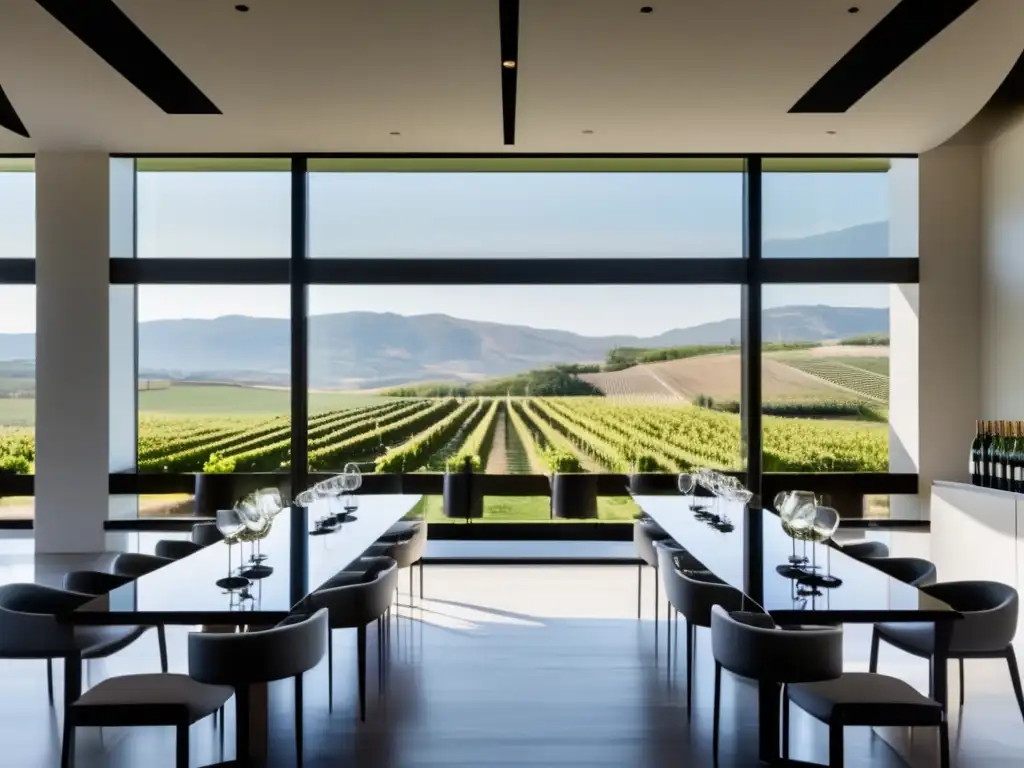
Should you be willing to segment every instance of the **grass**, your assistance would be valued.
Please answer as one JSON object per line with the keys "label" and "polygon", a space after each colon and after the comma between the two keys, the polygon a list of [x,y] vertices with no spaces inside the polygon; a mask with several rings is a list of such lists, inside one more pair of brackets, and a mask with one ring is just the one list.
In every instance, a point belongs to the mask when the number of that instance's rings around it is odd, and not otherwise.
{"label": "grass", "polygon": [[[203,415],[216,414],[227,415],[239,413],[258,414],[270,417],[290,412],[291,391],[287,389],[208,385],[174,386],[167,388],[139,392],[139,413],[164,413],[180,415]],[[377,395],[354,394],[349,392],[314,392],[309,394],[309,410],[311,414],[328,410],[345,409],[378,404],[392,399]]]}
{"label": "grass", "polygon": [[[481,522],[541,522],[550,520],[550,498],[534,496],[518,497],[491,497],[484,498],[484,515]],[[598,497],[598,521],[631,521],[641,512],[629,497]],[[443,513],[443,501],[441,496],[425,496],[409,515],[435,522],[460,522],[460,519],[446,518]]]}

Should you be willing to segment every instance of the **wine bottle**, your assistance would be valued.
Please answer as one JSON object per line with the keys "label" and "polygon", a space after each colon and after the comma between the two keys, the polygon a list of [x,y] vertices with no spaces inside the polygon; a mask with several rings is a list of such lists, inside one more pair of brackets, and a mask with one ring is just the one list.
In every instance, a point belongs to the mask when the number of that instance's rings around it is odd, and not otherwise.
{"label": "wine bottle", "polygon": [[1021,493],[1024,489],[1024,431],[1022,431],[1022,425],[1019,421],[1013,423],[1013,432],[1014,436],[1012,454],[1013,459],[1012,463],[1011,486],[1010,490],[1016,493]]}
{"label": "wine bottle", "polygon": [[1013,491],[1013,471],[1014,453],[1016,446],[1015,438],[1011,429],[1011,422],[1005,421],[1001,424],[1002,443],[1001,464],[1002,490]]}
{"label": "wine bottle", "polygon": [[994,420],[989,422],[990,426],[990,436],[987,454],[987,463],[989,471],[989,483],[988,487],[995,489],[1000,489],[1002,480],[1000,470],[1001,438],[999,431],[999,422]]}
{"label": "wine bottle", "polygon": [[982,427],[982,461],[981,484],[984,487],[992,487],[993,472],[991,462],[991,455],[993,438],[992,427],[992,422],[985,420]]}
{"label": "wine bottle", "polygon": [[979,486],[982,484],[983,452],[983,440],[982,423],[979,419],[976,423],[976,434],[970,448],[969,471],[971,485]]}

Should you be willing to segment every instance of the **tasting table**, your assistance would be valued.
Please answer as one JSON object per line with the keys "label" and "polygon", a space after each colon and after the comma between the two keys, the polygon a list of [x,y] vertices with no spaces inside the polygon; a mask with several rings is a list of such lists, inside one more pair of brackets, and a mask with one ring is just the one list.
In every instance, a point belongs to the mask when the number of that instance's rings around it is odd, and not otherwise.
{"label": "tasting table", "polygon": [[[228,592],[215,582],[229,574],[229,561],[238,568],[241,545],[219,542],[141,577],[81,606],[64,620],[76,625],[175,625],[217,627],[229,631],[245,627],[256,629],[273,626],[288,616],[294,606],[338,572],[351,565],[393,525],[411,511],[421,499],[419,494],[361,495],[359,507],[346,522],[327,534],[315,533],[315,519],[334,513],[323,500],[307,509],[292,508],[281,511],[259,548],[272,572],[249,586],[252,599],[242,599],[238,591]],[[251,686],[252,717],[250,754],[259,759],[266,756],[267,697],[265,684]],[[66,701],[75,701],[81,694],[81,659],[69,658],[65,666]],[[243,554],[247,560],[252,546],[246,543]],[[305,537],[291,535],[305,529]]]}
{"label": "tasting table", "polygon": [[[949,605],[912,586],[891,577],[867,563],[853,558],[829,543],[795,541],[783,531],[779,517],[771,511],[721,499],[676,495],[633,495],[638,507],[720,579],[744,593],[781,625],[898,622],[929,622],[935,625],[936,651],[948,648],[954,621],[963,617]],[[783,761],[779,751],[779,710],[780,686],[768,683],[759,684],[759,753],[762,763],[777,765],[809,765],[798,761]],[[804,555],[820,568],[818,572],[839,578],[842,584],[833,588],[818,588],[818,595],[800,596],[797,582],[777,571],[793,554]],[[931,664],[931,685],[935,698],[945,706],[947,702],[947,664]],[[726,526],[696,514],[692,506],[701,506],[726,522]]]}

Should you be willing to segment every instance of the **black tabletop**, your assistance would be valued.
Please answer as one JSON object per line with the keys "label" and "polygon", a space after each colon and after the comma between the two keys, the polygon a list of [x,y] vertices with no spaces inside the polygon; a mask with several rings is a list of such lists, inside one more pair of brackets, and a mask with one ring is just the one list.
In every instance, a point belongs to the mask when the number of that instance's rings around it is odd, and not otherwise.
{"label": "black tabletop", "polygon": [[[275,520],[271,531],[259,546],[272,572],[264,578],[253,579],[249,590],[253,599],[242,599],[238,591],[230,592],[217,585],[217,581],[229,574],[229,551],[232,565],[237,569],[244,549],[244,560],[250,557],[251,545],[217,543],[161,568],[86,604],[72,614],[70,621],[77,624],[124,625],[168,624],[194,625],[198,624],[217,625],[269,624],[285,618],[294,604],[291,566],[290,515],[298,514],[286,509]],[[386,530],[410,511],[420,500],[420,495],[368,495],[360,497],[360,504],[352,519],[323,535],[312,534],[315,519],[328,513],[324,502],[309,509],[308,557],[304,588],[313,590],[360,557]]]}
{"label": "black tabletop", "polygon": [[[865,562],[854,559],[834,546],[792,540],[782,528],[779,517],[773,512],[719,499],[684,496],[638,496],[633,497],[639,507],[683,547],[726,583],[745,591],[779,622],[807,622],[812,619],[852,623],[870,623],[878,621],[930,621],[960,617],[950,606],[905,583],[892,578]],[[810,588],[778,570],[786,568],[793,554],[804,555],[820,568],[816,572],[838,578],[842,583],[832,587],[818,586],[810,596],[799,593]],[[693,504],[706,506],[708,512],[728,522],[724,527],[690,509]],[[752,594],[751,584],[758,585],[760,594]]]}

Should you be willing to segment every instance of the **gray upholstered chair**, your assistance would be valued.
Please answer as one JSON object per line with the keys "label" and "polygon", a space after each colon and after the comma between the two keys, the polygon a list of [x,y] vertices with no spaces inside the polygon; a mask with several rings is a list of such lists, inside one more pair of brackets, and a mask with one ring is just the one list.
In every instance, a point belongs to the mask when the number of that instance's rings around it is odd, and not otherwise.
{"label": "gray upholstered chair", "polygon": [[[384,666],[383,645],[385,635],[383,618],[391,605],[398,578],[398,563],[389,557],[367,557],[360,560],[361,571],[342,571],[306,598],[303,605],[306,610],[327,609],[330,629],[357,628],[357,653],[360,718],[365,721],[366,699],[366,628],[372,622],[377,621],[378,639],[378,688],[382,687]],[[329,633],[328,638],[329,681],[329,711],[333,711],[333,642]]]}
{"label": "gray upholstered chair", "polygon": [[[668,546],[665,542],[655,542],[654,547],[659,562],[658,571],[663,581],[670,606],[686,620],[687,704],[687,718],[691,719],[692,705],[693,673],[695,661],[696,631],[698,627],[710,628],[711,624],[711,610],[716,605],[721,605],[731,611],[738,611],[746,607],[757,612],[761,609],[738,590],[722,582],[681,548]],[[699,566],[694,568],[680,569],[680,565]]]}
{"label": "gray upholstered chair", "polygon": [[190,537],[191,541],[204,547],[218,542],[223,540],[223,535],[217,527],[215,523],[208,522],[206,523],[199,523],[192,526]]}
{"label": "gray upholstered chair", "polygon": [[874,626],[872,638],[869,669],[873,672],[877,669],[879,644],[882,640],[914,656],[930,659],[932,664],[946,663],[948,659],[957,659],[959,663],[960,687],[959,706],[964,704],[964,659],[981,658],[1002,658],[1006,660],[1019,709],[1024,717],[1024,698],[1018,666],[1012,643],[1017,628],[1019,601],[1017,590],[1011,586],[996,582],[982,581],[960,581],[939,583],[921,587],[922,591],[944,601],[964,617],[954,622],[948,651],[943,658],[935,658],[934,623],[881,623]]}
{"label": "gray upholstered chair", "polygon": [[297,752],[301,765],[303,736],[302,675],[321,661],[326,652],[329,632],[327,610],[319,610],[311,615],[295,614],[273,629],[233,634],[191,633],[188,638],[189,676],[196,681],[216,686],[227,686],[234,689],[236,705],[236,765],[250,765],[250,686],[291,677],[295,682],[295,719]]}
{"label": "gray upholstered chair", "polygon": [[[642,517],[634,521],[633,530],[633,538],[635,550],[637,554],[643,562],[638,564],[637,577],[637,618],[641,619],[642,609],[642,591],[643,569],[644,562],[657,571],[659,563],[654,547],[655,541],[671,541],[671,537],[652,519],[648,517]],[[658,620],[659,608],[659,580],[656,572],[655,585],[655,624]],[[678,548],[678,544],[672,542],[673,546]]]}
{"label": "gray upholstered chair", "polygon": [[713,752],[717,762],[719,733],[721,674],[723,668],[742,677],[783,686],[782,733],[782,758],[789,760],[789,702],[794,702],[812,716],[829,725],[829,768],[842,768],[844,761],[844,726],[936,726],[940,732],[941,768],[949,768],[948,732],[941,705],[921,694],[903,680],[871,673],[842,673],[842,627],[778,628],[767,614],[730,613],[718,605],[712,611],[712,643],[715,665]]}
{"label": "gray upholstered chair", "polygon": [[889,550],[888,546],[881,542],[869,540],[867,541],[855,542],[843,545],[840,548],[842,552],[850,556],[858,559],[875,558],[884,558],[889,556]]}
{"label": "gray upholstered chair", "polygon": [[[52,658],[83,660],[107,657],[126,647],[144,633],[146,627],[77,627],[58,621],[58,617],[71,612],[95,596],[28,583],[15,583],[0,586],[0,659],[46,659],[47,665],[49,701],[53,703],[53,685]],[[66,688],[64,705],[65,711],[76,693]]]}
{"label": "gray upholstered chair", "polygon": [[198,544],[188,540],[179,540],[167,539],[158,541],[155,547],[154,552],[155,556],[175,560],[184,558],[202,549],[203,545]]}
{"label": "gray upholstered chair", "polygon": [[[395,560],[399,569],[409,569],[409,586],[410,600],[413,595],[413,566],[419,563],[419,577],[420,597],[423,598],[423,568],[422,557],[426,547],[428,535],[427,521],[399,521],[415,523],[404,531],[389,532],[366,551],[365,557],[388,557]],[[397,580],[394,588],[397,592]]]}
{"label": "gray upholstered chair", "polygon": [[138,578],[175,561],[170,558],[138,553],[120,553],[114,560],[111,567],[111,574]]}
{"label": "gray upholstered chair", "polygon": [[[117,588],[133,581],[133,577],[116,575],[98,571],[75,571],[65,574],[63,581],[63,588],[68,591],[93,596],[98,596],[106,594]],[[156,626],[159,648],[161,671],[165,673],[168,671],[167,648],[164,626]]]}
{"label": "gray upholstered chair", "polygon": [[176,768],[189,768],[189,727],[194,723],[221,710],[234,692],[231,687],[202,684],[185,674],[159,674],[139,674],[109,678],[88,691],[71,705],[65,718],[61,768],[73,768],[75,753],[75,736],[77,727],[136,726],[174,726],[176,730]]}
{"label": "gray upholstered chair", "polygon": [[864,561],[877,569],[898,580],[917,587],[933,584],[937,581],[937,570],[935,565],[929,561],[921,558],[905,557],[889,557],[887,558],[866,558]]}

